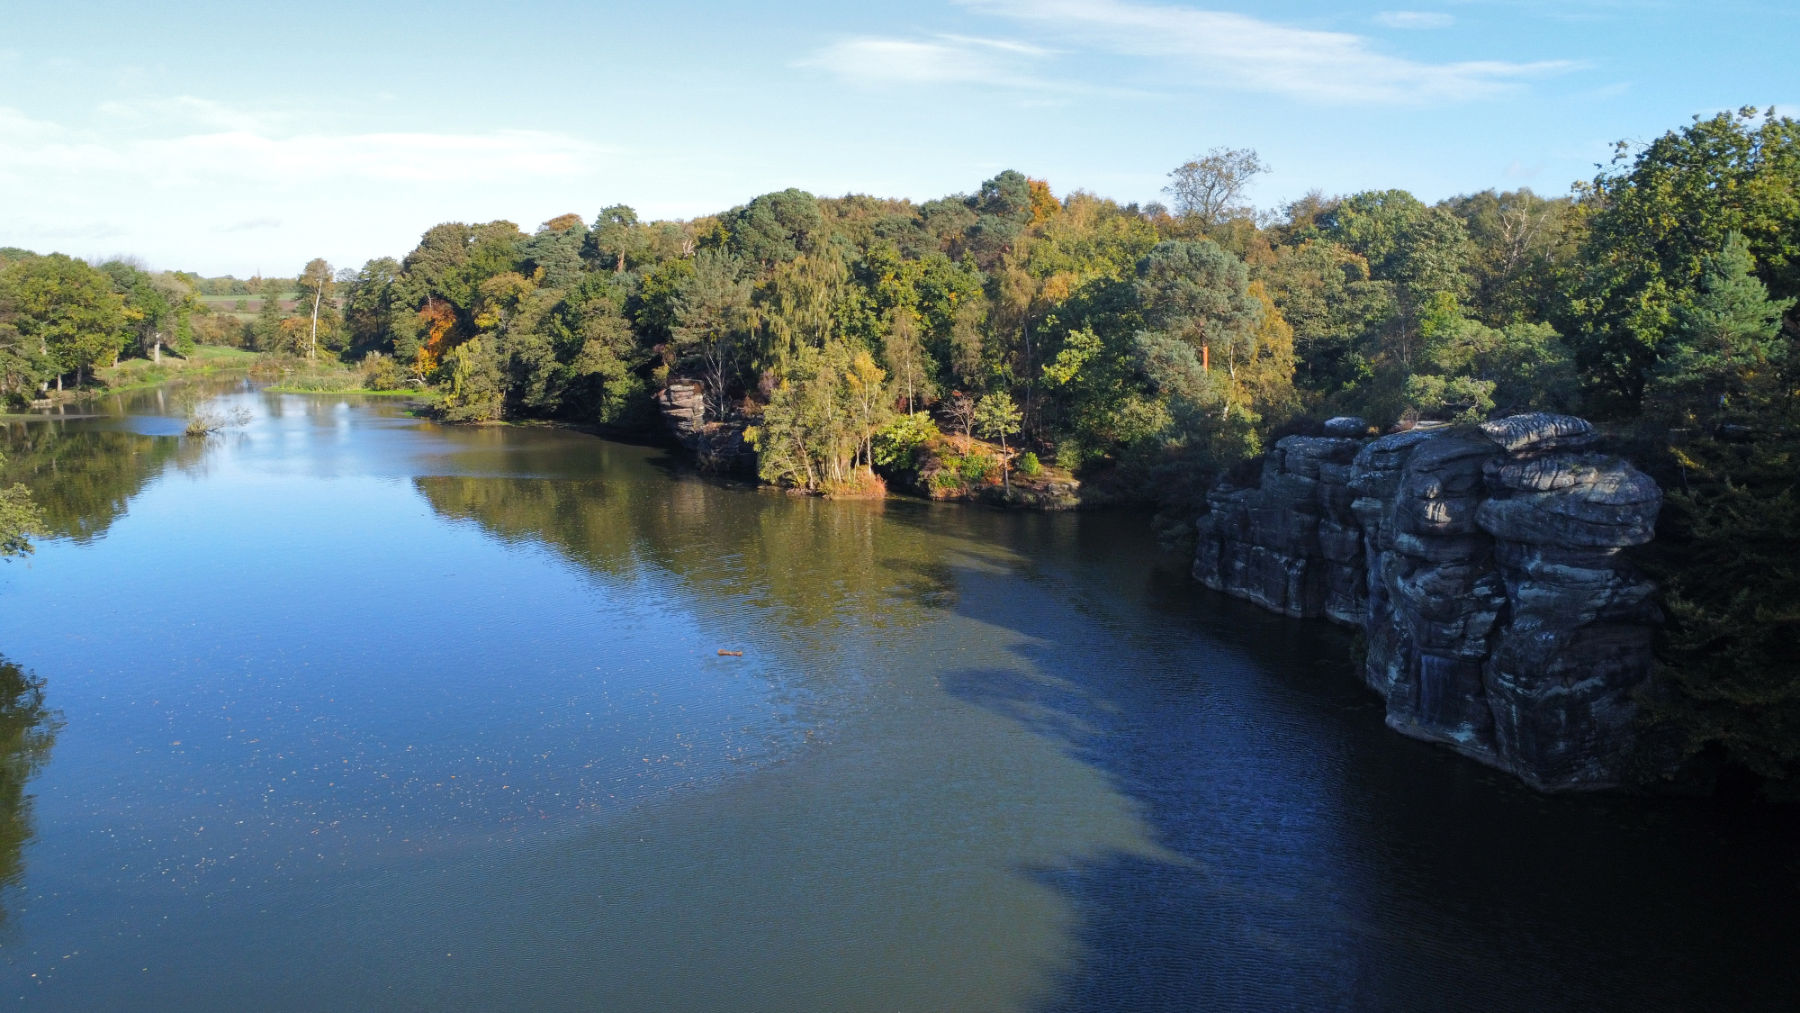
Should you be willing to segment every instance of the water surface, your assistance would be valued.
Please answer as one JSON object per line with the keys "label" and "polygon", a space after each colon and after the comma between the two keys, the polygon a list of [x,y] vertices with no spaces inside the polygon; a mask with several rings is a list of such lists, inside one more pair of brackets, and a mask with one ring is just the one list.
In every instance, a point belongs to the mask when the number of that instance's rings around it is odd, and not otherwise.
{"label": "water surface", "polygon": [[[1022,515],[910,502],[822,502],[697,478],[664,452],[556,430],[437,427],[384,400],[274,394],[221,383],[134,394],[89,419],[6,423],[8,472],[36,488],[55,531],[29,562],[0,567],[0,654],[42,681],[42,707],[0,728],[0,996],[30,1009],[1160,1010],[1165,1009],[1783,1009],[1793,1005],[1800,888],[1791,826],[1694,802],[1541,797],[1473,763],[1387,732],[1337,630],[1274,618],[1191,585],[1130,514]],[[252,423],[201,441],[179,437],[183,414],[197,396],[251,409]]]}

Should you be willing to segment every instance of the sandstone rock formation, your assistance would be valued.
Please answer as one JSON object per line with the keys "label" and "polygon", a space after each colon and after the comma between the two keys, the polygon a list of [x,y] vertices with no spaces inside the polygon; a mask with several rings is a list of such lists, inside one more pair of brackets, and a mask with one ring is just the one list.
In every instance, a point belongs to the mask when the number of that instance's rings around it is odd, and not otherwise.
{"label": "sandstone rock formation", "polygon": [[743,425],[705,421],[705,400],[702,385],[693,380],[673,379],[657,395],[655,400],[670,436],[694,455],[697,466],[704,471],[754,476],[756,472],[756,454],[744,439]]}
{"label": "sandstone rock formation", "polygon": [[1218,488],[1208,497],[1213,510],[1200,521],[1195,576],[1208,586],[1299,618],[1323,617],[1362,629],[1366,640],[1365,681],[1387,700],[1389,725],[1408,734],[1448,744],[1544,789],[1603,787],[1616,783],[1632,736],[1631,690],[1651,672],[1650,637],[1659,618],[1651,586],[1619,556],[1622,549],[1651,540],[1662,497],[1654,482],[1622,460],[1592,452],[1594,429],[1580,418],[1536,413],[1471,426],[1422,428],[1369,441],[1343,436],[1285,438],[1267,456],[1255,488]]}

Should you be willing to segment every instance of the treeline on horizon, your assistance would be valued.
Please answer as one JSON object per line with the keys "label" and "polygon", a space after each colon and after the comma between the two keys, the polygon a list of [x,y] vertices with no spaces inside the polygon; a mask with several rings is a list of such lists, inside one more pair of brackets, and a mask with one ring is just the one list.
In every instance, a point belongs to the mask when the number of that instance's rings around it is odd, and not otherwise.
{"label": "treeline on horizon", "polygon": [[[1660,539],[1643,561],[1664,581],[1671,621],[1662,652],[1672,674],[1650,706],[1662,747],[1734,764],[1792,790],[1800,760],[1800,581],[1793,547],[1800,340],[1800,123],[1747,108],[1691,123],[1617,157],[1566,195],[1487,191],[1428,204],[1401,189],[1305,197],[1260,216],[1241,196],[1263,167],[1254,152],[1217,149],[1170,172],[1169,205],[1122,205],[1079,189],[1058,197],[1047,182],[1004,171],[968,193],[926,202],[780,191],[696,220],[644,222],[626,205],[550,219],[528,235],[511,222],[438,224],[407,254],[336,272],[322,260],[264,286],[0,249],[0,399],[20,400],[126,354],[211,342],[357,364],[368,387],[435,386],[449,420],[547,417],[625,430],[656,425],[656,393],[679,377],[701,385],[707,421],[747,436],[767,481],[837,492],[913,467],[944,429],[998,438],[1075,473],[1109,472],[1116,487],[1140,489],[1184,529],[1220,473],[1329,415],[1354,414],[1381,428],[1541,409],[1582,414],[1603,424],[1671,492]],[[220,312],[205,296],[260,295],[257,314]]]}

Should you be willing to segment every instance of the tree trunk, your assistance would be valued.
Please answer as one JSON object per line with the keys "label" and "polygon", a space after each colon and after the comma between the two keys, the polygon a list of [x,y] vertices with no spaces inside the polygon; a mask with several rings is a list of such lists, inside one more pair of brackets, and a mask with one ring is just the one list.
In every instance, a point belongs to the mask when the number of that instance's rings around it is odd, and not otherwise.
{"label": "tree trunk", "polygon": [[322,297],[323,284],[321,281],[315,289],[315,300],[312,312],[311,329],[309,344],[309,360],[316,360],[316,340],[319,308]]}

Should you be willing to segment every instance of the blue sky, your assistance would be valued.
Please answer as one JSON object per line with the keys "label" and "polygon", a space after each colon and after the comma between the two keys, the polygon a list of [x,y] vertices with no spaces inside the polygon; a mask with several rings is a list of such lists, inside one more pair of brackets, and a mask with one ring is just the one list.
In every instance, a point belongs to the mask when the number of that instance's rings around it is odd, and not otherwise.
{"label": "blue sky", "polygon": [[552,216],[623,202],[654,218],[710,213],[784,186],[926,199],[969,190],[1005,167],[1126,201],[1155,201],[1171,167],[1214,146],[1254,147],[1272,168],[1251,195],[1268,208],[1316,187],[1332,193],[1401,186],[1428,200],[1497,186],[1560,194],[1610,156],[1613,140],[1646,141],[1694,116],[1751,103],[1800,114],[1800,5],[1759,0],[1689,3],[1624,0],[1464,0],[1448,3],[1228,3],[1221,0],[922,0],[910,3],[417,3],[308,5],[10,3],[0,33],[0,244],[93,257],[130,253],[154,267],[290,275],[314,255],[351,268],[374,256],[403,254],[438,221],[510,219],[529,230]]}

